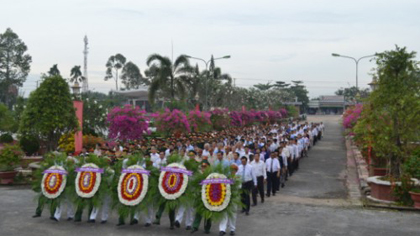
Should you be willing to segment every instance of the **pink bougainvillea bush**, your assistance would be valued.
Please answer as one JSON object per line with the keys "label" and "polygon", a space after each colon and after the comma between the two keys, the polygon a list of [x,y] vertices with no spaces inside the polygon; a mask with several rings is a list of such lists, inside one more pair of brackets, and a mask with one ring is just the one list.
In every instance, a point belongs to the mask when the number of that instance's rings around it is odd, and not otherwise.
{"label": "pink bougainvillea bush", "polygon": [[190,124],[189,123],[187,117],[182,111],[175,109],[173,110],[165,109],[165,111],[161,113],[156,113],[151,116],[154,117],[157,130],[160,132],[170,134],[176,134],[187,133],[191,132]]}
{"label": "pink bougainvillea bush", "polygon": [[285,108],[281,108],[279,111],[282,117],[283,118],[287,118],[288,114],[288,112]]}
{"label": "pink bougainvillea bush", "polygon": [[203,111],[195,110],[191,110],[193,111],[190,111],[187,118],[192,131],[197,132],[201,132],[208,131],[212,128],[212,124],[210,118],[212,113]]}
{"label": "pink bougainvillea bush", "polygon": [[243,125],[242,116],[241,112],[235,111],[231,111],[229,115],[230,115],[231,123],[232,126],[238,127],[242,127]]}
{"label": "pink bougainvillea bush", "polygon": [[279,112],[281,111],[271,111],[271,110],[266,112],[268,117],[268,121],[269,120],[271,124],[273,124],[279,121],[282,117],[281,113]]}
{"label": "pink bougainvillea bush", "polygon": [[254,111],[243,111],[241,112],[240,112],[242,123],[242,125],[246,126],[251,125],[254,123],[255,113]]}
{"label": "pink bougainvillea bush", "polygon": [[137,106],[133,108],[131,105],[126,105],[123,107],[115,107],[108,113],[107,117],[107,121],[109,125],[109,138],[121,140],[125,141],[130,140],[141,139],[144,134],[148,132],[148,119],[145,115],[146,111],[142,110]]}
{"label": "pink bougainvillea bush", "polygon": [[357,105],[347,108],[344,114],[343,115],[343,124],[344,128],[348,129],[352,129],[356,124],[358,119],[360,118],[362,110],[363,110],[363,105],[361,104],[355,104]]}
{"label": "pink bougainvillea bush", "polygon": [[223,109],[217,108],[210,111],[211,115],[210,119],[213,127],[214,129],[219,131],[222,130],[227,129],[231,124],[231,122],[228,109]]}

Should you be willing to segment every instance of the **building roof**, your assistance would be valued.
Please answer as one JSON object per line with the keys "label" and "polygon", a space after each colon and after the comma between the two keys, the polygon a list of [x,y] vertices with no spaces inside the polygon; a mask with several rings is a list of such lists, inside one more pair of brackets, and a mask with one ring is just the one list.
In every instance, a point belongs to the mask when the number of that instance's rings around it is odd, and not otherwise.
{"label": "building roof", "polygon": [[326,95],[324,96],[320,96],[319,106],[322,107],[342,107],[345,105],[345,101],[344,96],[334,95]]}
{"label": "building roof", "polygon": [[112,92],[119,94],[131,99],[143,100],[147,101],[148,97],[148,87],[144,86],[142,86],[138,88],[140,89],[131,90],[117,91],[112,90]]}

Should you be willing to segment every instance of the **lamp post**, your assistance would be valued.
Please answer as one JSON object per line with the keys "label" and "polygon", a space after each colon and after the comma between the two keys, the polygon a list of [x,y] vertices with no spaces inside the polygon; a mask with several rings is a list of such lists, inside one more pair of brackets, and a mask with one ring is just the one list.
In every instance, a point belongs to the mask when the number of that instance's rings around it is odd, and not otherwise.
{"label": "lamp post", "polygon": [[378,82],[376,77],[373,77],[372,82],[371,82],[368,84],[371,88],[372,91],[375,91],[378,87]]}
{"label": "lamp post", "polygon": [[75,142],[75,153],[78,154],[82,151],[83,145],[83,134],[82,130],[83,124],[83,102],[81,101],[80,92],[81,88],[79,84],[80,83],[75,82],[73,86],[71,87],[73,91],[74,98],[73,103],[73,105],[75,109],[76,116],[78,120],[79,126],[79,130],[76,131],[74,136]]}
{"label": "lamp post", "polygon": [[332,56],[335,57],[341,57],[350,59],[354,60],[354,61],[356,64],[356,87],[358,90],[358,64],[360,60],[366,58],[373,57],[376,55],[370,55],[361,57],[358,59],[357,59],[353,57],[342,55],[336,53],[332,53]]}
{"label": "lamp post", "polygon": [[[211,61],[211,59],[207,61],[201,58],[191,56],[187,55],[185,55],[185,57],[202,61],[205,63],[207,75],[206,83],[205,94],[205,100],[204,109],[207,110],[208,100],[208,84],[209,76],[208,65]],[[214,58],[213,61],[223,59],[228,59],[232,57],[229,55],[227,55],[222,57],[216,58]]]}

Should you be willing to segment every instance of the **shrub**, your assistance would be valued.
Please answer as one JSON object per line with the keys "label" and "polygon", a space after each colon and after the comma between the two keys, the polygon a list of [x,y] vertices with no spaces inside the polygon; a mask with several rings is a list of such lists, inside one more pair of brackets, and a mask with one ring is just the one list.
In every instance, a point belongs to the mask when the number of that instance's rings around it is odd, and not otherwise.
{"label": "shrub", "polygon": [[6,134],[2,134],[0,137],[0,143],[9,143],[13,142],[13,138],[9,133],[4,133]]}
{"label": "shrub", "polygon": [[65,134],[60,137],[59,142],[59,148],[64,150],[67,153],[71,153],[75,151],[75,143],[74,134],[73,132],[71,133]]}
{"label": "shrub", "polygon": [[404,173],[409,175],[413,178],[419,179],[420,181],[420,149],[418,149],[413,152],[413,154],[404,162],[403,167],[403,171]]}
{"label": "shrub", "polygon": [[122,108],[118,107],[113,108],[108,114],[107,119],[109,126],[109,138],[123,140],[123,141],[141,139],[148,131],[148,124],[149,118],[145,116],[146,111],[142,110],[137,106],[133,108],[131,105],[126,105]]}
{"label": "shrub", "polygon": [[20,146],[25,153],[29,156],[33,155],[35,153],[39,150],[40,146],[38,139],[34,136],[30,135],[25,135],[20,138],[20,143],[19,141]]}
{"label": "shrub", "polygon": [[97,143],[103,144],[104,142],[104,141],[101,137],[97,137],[92,135],[84,135],[83,138],[83,146],[86,147],[87,150],[91,150],[92,151],[95,147]]}
{"label": "shrub", "polygon": [[24,154],[18,145],[5,145],[5,147],[1,150],[0,151],[0,171],[12,171],[18,166],[19,166],[21,158],[25,155]]}

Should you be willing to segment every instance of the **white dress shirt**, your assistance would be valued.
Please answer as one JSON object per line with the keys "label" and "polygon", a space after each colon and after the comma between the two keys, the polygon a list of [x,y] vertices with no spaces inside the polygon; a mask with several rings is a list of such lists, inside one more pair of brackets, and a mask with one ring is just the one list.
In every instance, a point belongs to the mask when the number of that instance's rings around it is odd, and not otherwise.
{"label": "white dress shirt", "polygon": [[237,175],[241,178],[242,183],[245,183],[249,181],[253,181],[255,186],[257,185],[257,182],[255,174],[254,174],[252,166],[250,164],[246,164],[246,165],[241,164],[240,166],[239,164],[238,170],[236,174]]}
{"label": "white dress shirt", "polygon": [[162,159],[160,158],[154,162],[153,166],[160,169],[160,167],[162,167],[166,165],[166,157]]}
{"label": "white dress shirt", "polygon": [[267,180],[266,170],[266,166],[264,162],[260,160],[257,163],[255,160],[251,162],[251,165],[256,176],[257,177],[263,176],[265,180],[266,178]]}
{"label": "white dress shirt", "polygon": [[150,158],[153,163],[155,163],[159,158],[160,160],[160,157],[158,153],[153,153],[155,154],[151,153],[150,154]]}
{"label": "white dress shirt", "polygon": [[267,158],[265,165],[266,163],[266,166],[267,172],[274,173],[274,172],[278,172],[280,169],[280,164],[278,158],[269,158],[268,160]]}

